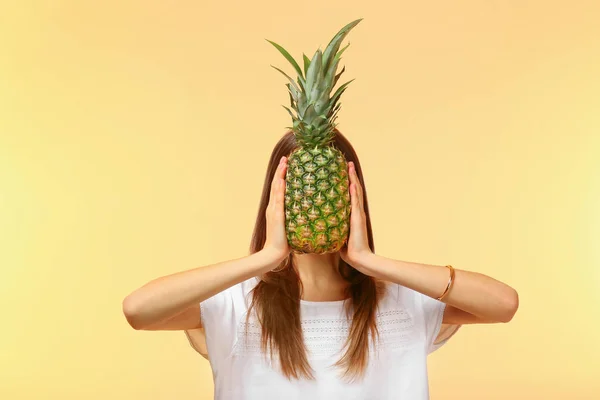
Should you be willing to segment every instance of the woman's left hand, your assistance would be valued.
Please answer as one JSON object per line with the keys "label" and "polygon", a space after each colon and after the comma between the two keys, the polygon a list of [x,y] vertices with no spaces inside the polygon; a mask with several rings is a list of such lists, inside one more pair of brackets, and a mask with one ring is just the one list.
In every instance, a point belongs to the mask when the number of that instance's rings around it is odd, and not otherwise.
{"label": "woman's left hand", "polygon": [[348,167],[350,184],[351,208],[349,236],[347,244],[340,250],[340,256],[344,261],[360,271],[366,273],[367,259],[373,254],[369,246],[365,211],[364,207],[362,186],[356,173],[355,167],[353,162],[349,162]]}

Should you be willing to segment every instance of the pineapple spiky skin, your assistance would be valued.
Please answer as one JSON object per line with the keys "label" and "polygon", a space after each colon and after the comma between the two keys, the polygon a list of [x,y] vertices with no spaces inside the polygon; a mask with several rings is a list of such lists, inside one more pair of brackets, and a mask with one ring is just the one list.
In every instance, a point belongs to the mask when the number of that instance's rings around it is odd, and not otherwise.
{"label": "pineapple spiky skin", "polygon": [[289,155],[288,168],[286,174],[285,209],[287,238],[291,248],[295,253],[312,253],[321,254],[339,251],[347,241],[349,230],[349,217],[351,209],[349,190],[349,179],[347,170],[348,164],[343,154],[336,148],[332,146],[317,147],[311,148],[299,147]]}
{"label": "pineapple spiky skin", "polygon": [[298,74],[297,82],[279,68],[273,66],[290,81],[286,84],[290,97],[291,109],[283,106],[292,118],[293,126],[287,128],[291,129],[295,136],[297,147],[288,157],[288,169],[286,173],[285,212],[286,235],[292,251],[296,253],[312,253],[321,254],[339,251],[347,241],[349,233],[350,203],[348,164],[342,152],[333,145],[336,132],[336,119],[340,106],[339,99],[351,81],[344,83],[331,95],[332,90],[345,69],[336,74],[337,68],[342,54],[349,44],[340,50],[340,44],[350,30],[363,19],[358,19],[344,26],[331,40],[324,51],[317,50],[311,60],[303,54],[303,69],[283,47],[269,40],[290,63]]}

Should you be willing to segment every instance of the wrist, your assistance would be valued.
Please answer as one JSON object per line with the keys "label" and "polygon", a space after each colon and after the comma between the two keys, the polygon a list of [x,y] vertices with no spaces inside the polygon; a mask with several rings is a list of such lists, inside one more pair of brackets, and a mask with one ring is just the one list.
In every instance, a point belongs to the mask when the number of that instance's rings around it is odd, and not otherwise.
{"label": "wrist", "polygon": [[380,265],[380,261],[381,257],[370,251],[358,255],[355,262],[359,267],[362,272],[370,276],[377,278],[379,278],[378,273],[378,265]]}
{"label": "wrist", "polygon": [[276,268],[286,259],[290,252],[283,252],[279,250],[269,247],[265,247],[257,252],[262,260],[265,266],[265,271],[269,271]]}

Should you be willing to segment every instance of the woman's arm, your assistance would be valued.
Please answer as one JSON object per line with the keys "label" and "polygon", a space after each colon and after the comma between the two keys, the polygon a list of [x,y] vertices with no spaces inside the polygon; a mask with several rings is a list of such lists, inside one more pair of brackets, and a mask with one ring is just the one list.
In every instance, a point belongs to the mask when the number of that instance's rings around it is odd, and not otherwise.
{"label": "woman's arm", "polygon": [[[483,274],[459,269],[455,269],[454,285],[442,301],[453,307],[446,310],[445,323],[460,324],[494,322],[509,322],[517,311],[519,303],[518,294],[516,290],[504,283]],[[433,298],[440,296],[448,284],[449,272],[445,266],[431,265],[390,259],[378,255],[365,253],[364,258],[354,262],[365,273],[380,279],[391,281],[419,292]]]}
{"label": "woman's arm", "polygon": [[157,326],[169,326],[169,329],[188,329],[200,326],[200,313],[198,309],[186,310],[238,283],[259,275],[275,268],[288,256],[290,250],[285,231],[284,197],[285,189],[284,178],[288,160],[283,157],[272,179],[268,204],[265,216],[267,223],[265,244],[262,250],[245,257],[180,272],[152,280],[128,295],[123,301],[122,308],[128,322],[135,329],[157,329]]}
{"label": "woman's arm", "polygon": [[[157,330],[156,324],[164,325],[169,319],[173,318],[168,329],[186,329],[200,325],[200,313],[196,313],[195,305],[232,286],[245,280],[275,268],[282,261],[281,257],[269,249],[265,249],[245,257],[176,273],[153,280],[126,296],[123,302],[123,312],[130,325],[135,329]],[[186,309],[192,307],[191,311]]]}

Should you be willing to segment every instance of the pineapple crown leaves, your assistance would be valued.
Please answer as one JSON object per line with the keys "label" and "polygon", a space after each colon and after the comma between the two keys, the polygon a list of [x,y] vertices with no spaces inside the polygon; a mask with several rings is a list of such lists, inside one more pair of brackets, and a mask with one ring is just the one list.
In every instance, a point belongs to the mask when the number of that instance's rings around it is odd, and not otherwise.
{"label": "pineapple crown leaves", "polygon": [[340,50],[341,43],[349,32],[353,28],[363,19],[361,18],[347,24],[331,39],[324,51],[319,48],[310,59],[303,53],[303,69],[289,53],[280,45],[267,39],[290,63],[298,74],[296,81],[282,70],[272,65],[272,67],[283,74],[290,82],[286,84],[290,97],[290,108],[283,106],[292,118],[293,126],[285,128],[292,129],[299,144],[315,146],[328,144],[333,138],[336,125],[337,114],[341,106],[339,99],[353,79],[343,84],[331,95],[332,90],[344,71],[345,67],[336,75],[337,69],[343,53],[350,44],[350,42]]}

